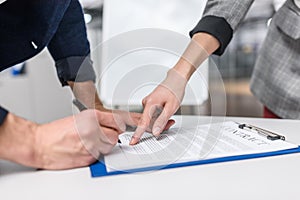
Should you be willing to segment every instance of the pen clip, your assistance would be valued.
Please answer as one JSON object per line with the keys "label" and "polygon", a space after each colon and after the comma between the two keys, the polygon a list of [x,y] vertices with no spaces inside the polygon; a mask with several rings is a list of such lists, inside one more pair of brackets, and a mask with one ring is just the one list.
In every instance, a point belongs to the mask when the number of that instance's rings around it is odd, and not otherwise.
{"label": "pen clip", "polygon": [[72,101],[74,105],[78,108],[79,111],[83,111],[88,109],[87,106],[85,106],[82,102],[77,99],[73,99],[73,101]]}
{"label": "pen clip", "polygon": [[251,131],[254,131],[260,134],[261,135],[265,136],[267,139],[272,140],[276,140],[280,139],[281,140],[285,140],[285,137],[276,133],[260,128],[252,125],[246,124],[240,124],[238,127],[241,129],[247,129]]}

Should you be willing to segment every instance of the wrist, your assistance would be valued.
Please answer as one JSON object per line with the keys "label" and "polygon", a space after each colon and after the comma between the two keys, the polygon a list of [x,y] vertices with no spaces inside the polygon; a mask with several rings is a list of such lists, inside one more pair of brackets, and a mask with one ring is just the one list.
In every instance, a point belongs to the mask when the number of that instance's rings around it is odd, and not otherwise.
{"label": "wrist", "polygon": [[104,107],[104,106],[100,100],[99,98],[95,98],[95,109],[103,112],[109,112],[110,110]]}
{"label": "wrist", "polygon": [[15,115],[11,113],[8,113],[4,122],[0,127],[0,158],[11,161],[28,166],[34,167],[36,162],[35,153],[35,135],[36,129],[38,125],[35,123],[26,120]]}
{"label": "wrist", "polygon": [[[210,34],[202,32],[195,34],[192,39],[193,42],[199,46],[198,49],[203,49],[207,55],[208,56],[212,54],[214,52],[220,47],[220,43],[218,39]],[[202,48],[199,48],[200,47]]]}
{"label": "wrist", "polygon": [[167,76],[163,82],[160,85],[168,89],[174,94],[179,97],[176,98],[183,100],[182,99],[182,94],[184,93],[186,85],[187,85],[188,81],[188,79],[175,69],[173,68],[168,71]]}
{"label": "wrist", "polygon": [[107,112],[111,110],[105,108],[103,104],[99,98],[97,93],[96,88],[93,82],[89,81],[86,82],[78,82],[80,83],[68,82],[68,83],[73,91],[75,98],[76,98],[86,106],[87,108],[92,109],[96,109],[100,111]]}
{"label": "wrist", "polygon": [[69,86],[70,86],[75,97],[77,99],[82,103],[88,108],[90,109],[94,109],[96,105],[94,100],[97,94],[95,85],[94,84],[92,81],[88,81],[84,82],[68,82]]}
{"label": "wrist", "polygon": [[180,58],[180,59],[174,67],[170,70],[168,71],[174,70],[183,78],[187,80],[187,81],[191,78],[192,74],[196,71],[196,68],[190,63],[184,59],[182,58]]}
{"label": "wrist", "polygon": [[213,52],[217,49],[218,49],[220,45],[217,39],[210,35],[206,33],[199,33],[194,35],[191,41],[174,68],[179,74],[188,80],[189,80],[192,75],[196,70],[209,56]]}

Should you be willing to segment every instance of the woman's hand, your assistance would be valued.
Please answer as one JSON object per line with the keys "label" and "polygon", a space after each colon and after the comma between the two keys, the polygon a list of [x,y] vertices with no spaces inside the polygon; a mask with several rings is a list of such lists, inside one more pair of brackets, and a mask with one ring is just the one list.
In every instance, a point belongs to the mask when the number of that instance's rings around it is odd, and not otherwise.
{"label": "woman's hand", "polygon": [[145,131],[150,128],[153,135],[158,136],[162,132],[170,128],[175,122],[174,120],[169,120],[172,115],[178,110],[183,99],[187,80],[183,77],[175,70],[171,69],[168,73],[166,78],[161,84],[157,86],[153,92],[143,99],[143,103],[144,109],[143,114],[138,124],[138,126],[131,140],[130,144],[133,145],[139,142],[139,140]]}

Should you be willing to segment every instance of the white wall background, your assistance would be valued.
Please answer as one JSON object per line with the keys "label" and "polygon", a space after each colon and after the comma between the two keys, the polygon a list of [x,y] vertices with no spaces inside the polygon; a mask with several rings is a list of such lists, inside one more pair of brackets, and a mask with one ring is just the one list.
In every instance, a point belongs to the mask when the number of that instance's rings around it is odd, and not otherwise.
{"label": "white wall background", "polygon": [[30,120],[40,123],[48,122],[72,114],[72,96],[71,91],[68,87],[62,88],[57,78],[54,63],[46,50],[40,54],[27,62],[27,72],[25,76],[15,77],[11,76],[10,69],[4,72],[0,73],[0,104],[11,112]]}
{"label": "white wall background", "polygon": [[[187,0],[189,1],[178,0],[104,0],[103,40],[105,48],[103,48],[102,68],[100,70],[101,80],[100,91],[101,97],[105,104],[110,106],[121,105],[141,105],[141,100],[153,90],[164,78],[168,69],[174,66],[179,57],[166,52],[152,49],[134,51],[121,56],[123,52],[134,50],[130,48],[140,43],[147,43],[146,46],[152,47],[151,40],[154,47],[167,46],[177,46],[178,51],[183,52],[185,48],[190,40],[188,33],[197,24],[200,19],[207,0]],[[199,105],[208,98],[207,80],[208,76],[207,63],[204,63],[200,70],[192,77],[187,88],[185,97],[183,101],[183,105]],[[171,32],[154,35],[158,32],[157,31],[153,34],[149,28],[153,28],[166,30]],[[130,31],[138,30],[148,28],[148,30],[142,31],[135,33],[127,33],[128,37],[118,35]],[[136,38],[131,37],[136,34]],[[119,54],[115,52],[120,50]],[[123,41],[119,39],[123,37]]]}

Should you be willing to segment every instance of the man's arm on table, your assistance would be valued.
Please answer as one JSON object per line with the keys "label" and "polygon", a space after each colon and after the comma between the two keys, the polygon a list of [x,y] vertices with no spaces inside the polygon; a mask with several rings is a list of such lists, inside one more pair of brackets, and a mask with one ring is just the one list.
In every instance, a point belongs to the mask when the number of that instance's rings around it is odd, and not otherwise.
{"label": "man's arm on table", "polygon": [[118,134],[124,132],[119,127],[126,126],[120,121],[116,122],[110,113],[101,113],[95,110],[89,110],[80,113],[77,115],[58,120],[45,124],[39,124],[26,120],[11,113],[8,113],[0,126],[0,158],[18,163],[27,166],[45,169],[65,169],[86,166],[96,161],[99,155],[109,153],[118,141]]}

